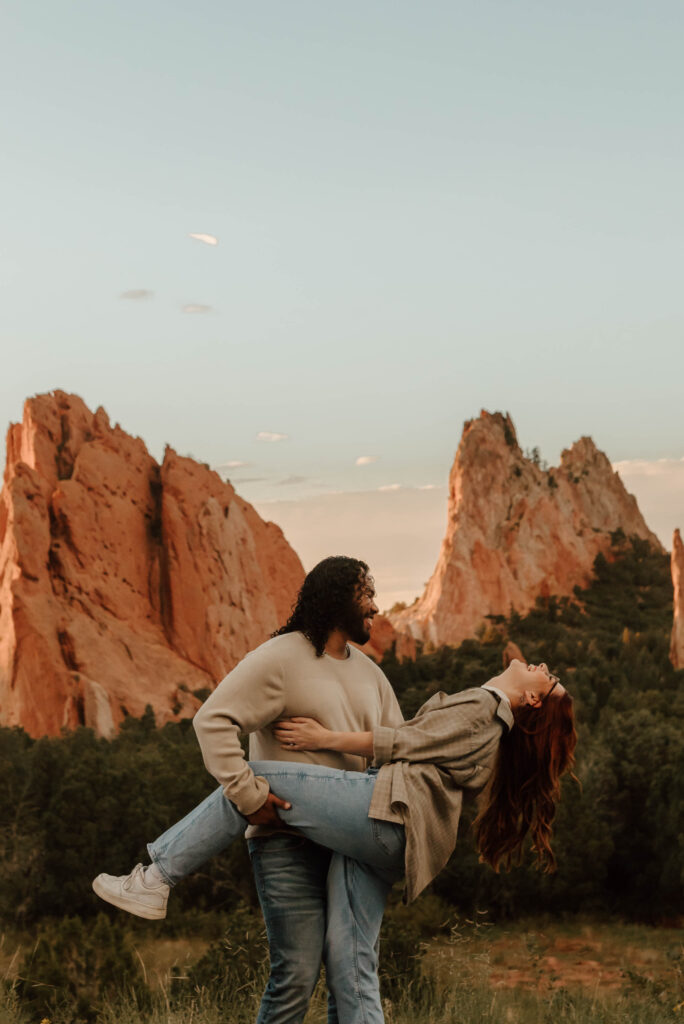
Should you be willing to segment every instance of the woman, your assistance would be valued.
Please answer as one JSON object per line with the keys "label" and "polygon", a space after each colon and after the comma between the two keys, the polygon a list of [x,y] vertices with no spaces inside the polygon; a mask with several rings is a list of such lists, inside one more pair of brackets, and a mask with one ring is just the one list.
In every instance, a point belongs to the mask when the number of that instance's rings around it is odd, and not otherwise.
{"label": "woman", "polygon": [[[378,727],[371,732],[334,733],[312,719],[300,718],[278,722],[273,730],[281,744],[291,750],[331,749],[365,756],[374,763],[366,774],[291,762],[250,762],[255,775],[265,778],[273,792],[287,803],[281,814],[283,822],[322,846],[367,865],[389,881],[406,875],[405,901],[411,902],[446,864],[454,848],[464,792],[485,794],[473,828],[481,858],[497,870],[518,855],[529,832],[539,867],[552,871],[556,864],[550,845],[551,825],[560,791],[560,777],[573,766],[576,741],[572,699],[544,664],[535,667],[514,659],[506,670],[483,686],[453,694],[435,693],[411,720],[396,728]],[[127,876],[99,875],[92,884],[96,893],[109,902],[144,918],[164,918],[169,888],[244,833],[247,823],[219,789],[147,847],[153,863],[145,869],[140,864]]]}

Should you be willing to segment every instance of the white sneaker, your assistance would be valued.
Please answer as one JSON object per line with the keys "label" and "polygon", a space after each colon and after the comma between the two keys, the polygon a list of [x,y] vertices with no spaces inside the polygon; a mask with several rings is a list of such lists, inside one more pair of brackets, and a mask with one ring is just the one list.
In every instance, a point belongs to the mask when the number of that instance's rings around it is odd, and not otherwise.
{"label": "white sneaker", "polygon": [[97,876],[92,883],[92,888],[100,898],[120,908],[140,917],[148,919],[165,919],[170,886],[162,882],[155,885],[147,885],[144,876],[145,869],[142,864],[137,864],[128,876],[115,876],[103,873]]}

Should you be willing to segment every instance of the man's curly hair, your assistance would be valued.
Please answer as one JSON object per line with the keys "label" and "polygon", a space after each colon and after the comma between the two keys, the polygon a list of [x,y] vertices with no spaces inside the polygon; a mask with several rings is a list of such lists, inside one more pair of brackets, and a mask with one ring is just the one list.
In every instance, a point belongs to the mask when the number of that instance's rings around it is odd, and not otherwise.
{"label": "man's curly hair", "polygon": [[347,621],[349,608],[359,592],[359,585],[366,587],[374,594],[373,583],[367,564],[361,560],[346,556],[330,556],[318,563],[306,576],[298,595],[290,617],[286,624],[271,635],[276,636],[300,630],[314,646],[317,656],[321,658],[330,633]]}

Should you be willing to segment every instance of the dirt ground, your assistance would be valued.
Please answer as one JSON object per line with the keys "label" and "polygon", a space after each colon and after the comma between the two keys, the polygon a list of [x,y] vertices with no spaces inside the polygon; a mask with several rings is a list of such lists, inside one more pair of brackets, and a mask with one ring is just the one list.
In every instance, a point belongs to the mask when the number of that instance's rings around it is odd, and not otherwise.
{"label": "dirt ground", "polygon": [[425,955],[425,969],[443,980],[466,972],[498,989],[545,989],[581,987],[593,991],[620,988],[626,982],[647,986],[672,976],[673,971],[684,973],[684,928],[650,928],[646,926],[583,922],[559,923],[529,922],[514,923],[510,927],[463,924],[448,941],[438,941],[429,946]]}

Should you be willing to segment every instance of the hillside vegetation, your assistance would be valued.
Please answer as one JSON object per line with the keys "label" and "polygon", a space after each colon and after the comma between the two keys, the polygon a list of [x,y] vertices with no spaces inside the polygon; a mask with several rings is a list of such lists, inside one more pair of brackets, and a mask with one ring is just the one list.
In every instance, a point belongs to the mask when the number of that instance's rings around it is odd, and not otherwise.
{"label": "hillside vegetation", "polygon": [[[672,610],[668,559],[641,542],[615,535],[612,560],[596,559],[594,582],[571,599],[546,599],[526,616],[493,617],[480,635],[456,647],[421,651],[415,662],[399,662],[390,654],[382,662],[408,718],[436,690],[454,691],[477,685],[501,671],[505,642],[515,640],[530,661],[546,660],[574,696],[578,721],[577,782],[566,778],[555,828],[556,875],[541,875],[526,864],[499,876],[478,863],[465,816],[455,855],[428,895],[409,908],[391,907],[384,956],[387,993],[400,970],[419,977],[414,951],[450,915],[482,912],[499,921],[538,912],[608,914],[645,922],[674,922],[684,911],[684,672],[675,672],[667,659]],[[71,1007],[72,1019],[90,1019],[115,993],[134,992],[143,1009],[150,995],[129,938],[147,926],[105,910],[90,889],[90,879],[100,871],[122,872],[146,857],[145,845],[211,791],[213,783],[205,771],[190,722],[156,727],[151,709],[140,720],[128,719],[114,741],[99,739],[83,727],[59,738],[30,739],[21,729],[0,729],[0,920],[4,928],[29,930],[36,941],[19,966],[15,990],[24,1006],[55,1019],[60,1007]],[[238,844],[175,889],[164,928],[167,935],[200,931],[215,943],[176,992],[224,985],[228,963],[238,972],[263,959],[264,947],[245,844]],[[227,919],[232,922],[228,946],[224,934]]]}

